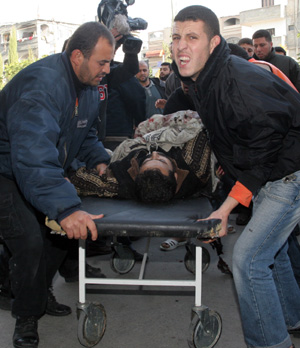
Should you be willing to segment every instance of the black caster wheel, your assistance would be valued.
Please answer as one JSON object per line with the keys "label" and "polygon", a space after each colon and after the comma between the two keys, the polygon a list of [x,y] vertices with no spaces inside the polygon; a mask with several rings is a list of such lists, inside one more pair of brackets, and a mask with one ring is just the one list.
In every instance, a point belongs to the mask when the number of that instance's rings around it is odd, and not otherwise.
{"label": "black caster wheel", "polygon": [[[196,245],[194,244],[189,244],[185,246],[187,251],[184,259],[184,263],[187,270],[192,273],[195,274],[195,263],[196,249]],[[210,255],[208,251],[205,247],[202,247],[202,273],[203,273],[208,269],[210,262]]]}
{"label": "black caster wheel", "polygon": [[135,264],[135,260],[133,251],[127,246],[121,245],[114,245],[113,247],[115,251],[111,259],[111,268],[117,273],[121,274],[125,274],[131,271]]}
{"label": "black caster wheel", "polygon": [[220,315],[218,313],[207,308],[204,312],[200,313],[200,317],[195,314],[190,325],[190,338],[188,342],[190,348],[211,348],[215,346],[220,337],[222,328],[222,324]]}
{"label": "black caster wheel", "polygon": [[106,326],[106,313],[104,308],[101,304],[95,303],[91,303],[84,309],[78,311],[79,315],[78,328],[78,339],[81,344],[86,347],[92,347],[99,343],[103,336],[105,332]]}

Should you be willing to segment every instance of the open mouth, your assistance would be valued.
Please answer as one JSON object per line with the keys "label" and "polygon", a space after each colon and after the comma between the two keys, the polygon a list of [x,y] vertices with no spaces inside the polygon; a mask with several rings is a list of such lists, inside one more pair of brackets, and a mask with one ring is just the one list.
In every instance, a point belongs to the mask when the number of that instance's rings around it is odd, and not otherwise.
{"label": "open mouth", "polygon": [[179,56],[179,61],[181,66],[185,66],[186,64],[190,62],[190,58],[186,56],[181,56],[180,58]]}

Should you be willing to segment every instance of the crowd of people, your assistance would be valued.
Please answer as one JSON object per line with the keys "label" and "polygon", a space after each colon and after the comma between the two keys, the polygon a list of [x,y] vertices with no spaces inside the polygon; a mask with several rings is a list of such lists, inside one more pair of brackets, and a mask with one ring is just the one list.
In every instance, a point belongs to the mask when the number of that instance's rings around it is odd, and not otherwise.
{"label": "crowd of people", "polygon": [[[118,197],[146,202],[166,202],[173,199],[201,195],[216,199],[216,187],[221,184],[223,195],[208,218],[222,219],[221,238],[228,233],[228,216],[235,210],[241,212],[236,223],[246,226],[234,246],[232,272],[239,303],[245,341],[248,348],[293,348],[292,335],[300,335],[300,278],[297,255],[300,251],[297,236],[300,219],[300,162],[298,151],[300,144],[300,66],[283,48],[273,46],[271,34],[266,30],[257,30],[251,38],[242,38],[237,45],[229,45],[221,35],[217,16],[207,7],[197,5],[184,8],[175,16],[172,31],[172,63],[161,63],[159,78],[151,77],[148,62],[138,60],[140,44],[137,40],[134,47],[123,40],[115,25],[109,28],[98,22],[89,22],[80,26],[69,39],[62,52],[37,61],[17,74],[0,92],[0,234],[5,251],[0,258],[0,306],[11,311],[16,320],[12,344],[17,348],[35,348],[39,345],[38,320],[44,315],[63,316],[71,313],[71,308],[57,302],[53,293],[53,278],[57,271],[64,269],[66,280],[76,276],[79,261],[70,257],[78,239],[87,239],[87,230],[91,232],[90,243],[99,254],[108,252],[106,242],[97,231],[94,219],[100,219],[104,215],[92,215],[82,210],[80,196],[91,194],[111,198]],[[53,235],[45,224],[46,217],[57,222],[66,233],[68,240]],[[162,249],[168,252],[186,243],[173,237],[165,242]],[[113,61],[116,50],[122,46],[125,54],[123,63]],[[92,276],[103,277],[101,270],[87,265],[87,272]],[[66,260],[71,264],[72,271],[68,271]],[[131,244],[129,240],[124,239],[119,242]],[[136,260],[142,260],[136,251]]]}

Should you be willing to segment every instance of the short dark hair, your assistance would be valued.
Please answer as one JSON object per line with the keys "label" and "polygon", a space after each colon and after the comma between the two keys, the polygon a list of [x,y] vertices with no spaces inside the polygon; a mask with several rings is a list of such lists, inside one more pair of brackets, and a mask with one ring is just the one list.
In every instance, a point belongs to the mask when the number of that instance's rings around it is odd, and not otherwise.
{"label": "short dark hair", "polygon": [[108,29],[102,24],[98,22],[88,22],[83,24],[79,27],[77,29],[70,38],[67,45],[66,50],[67,55],[70,57],[72,53],[75,49],[79,49],[82,53],[85,58],[90,58],[91,55],[100,37],[101,38],[105,38],[113,48],[115,44],[114,37]]}
{"label": "short dark hair", "polygon": [[253,44],[252,39],[248,38],[241,38],[238,42],[238,44],[239,46],[243,44],[248,44],[253,46]]}
{"label": "short dark hair", "polygon": [[212,39],[216,35],[220,35],[220,28],[219,21],[215,13],[207,7],[199,5],[192,5],[185,8],[178,12],[174,19],[174,22],[197,21],[203,21],[205,25],[204,29],[209,39]]}
{"label": "short dark hair", "polygon": [[252,39],[255,39],[264,37],[267,40],[265,41],[271,42],[272,40],[272,39],[271,35],[269,31],[264,29],[259,29],[261,30],[258,30],[252,35]]}
{"label": "short dark hair", "polygon": [[149,69],[149,65],[148,61],[142,60],[141,61],[140,59],[139,64],[145,64]]}
{"label": "short dark hair", "polygon": [[138,200],[147,203],[154,203],[165,202],[169,201],[174,198],[176,192],[177,182],[175,177],[174,172],[170,171],[168,176],[162,174],[159,170],[155,169],[151,169],[145,171],[137,176],[135,180],[135,194]]}
{"label": "short dark hair", "polygon": [[230,54],[238,56],[247,60],[250,58],[248,54],[243,48],[236,44],[230,43],[228,43],[228,45],[230,49]]}
{"label": "short dark hair", "polygon": [[275,52],[280,52],[284,53],[285,56],[286,54],[286,50],[280,46],[276,46],[275,48],[274,46]]}
{"label": "short dark hair", "polygon": [[172,69],[172,67],[170,62],[165,62],[161,63],[161,66],[168,66],[171,71]]}

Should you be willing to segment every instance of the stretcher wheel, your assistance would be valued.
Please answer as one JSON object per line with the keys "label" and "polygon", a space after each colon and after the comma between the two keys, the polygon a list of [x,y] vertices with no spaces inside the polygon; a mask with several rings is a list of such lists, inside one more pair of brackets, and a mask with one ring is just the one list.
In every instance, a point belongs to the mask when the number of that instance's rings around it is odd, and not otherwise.
{"label": "stretcher wheel", "polygon": [[91,303],[83,310],[79,310],[78,333],[78,339],[81,344],[86,347],[92,347],[96,345],[102,338],[104,334],[106,327],[106,313],[104,308],[101,304],[95,303]]}
{"label": "stretcher wheel", "polygon": [[220,337],[222,328],[222,323],[220,315],[218,313],[207,308],[200,316],[196,315],[195,314],[190,325],[190,338],[188,341],[190,348],[211,348],[215,346]]}
{"label": "stretcher wheel", "polygon": [[[195,244],[189,244],[185,246],[187,251],[184,259],[184,263],[187,270],[192,273],[195,274],[195,262],[196,248]],[[205,247],[201,247],[202,249],[202,273],[203,273],[208,269],[210,262],[210,255],[208,251]]]}
{"label": "stretcher wheel", "polygon": [[131,271],[135,264],[135,260],[133,251],[128,246],[122,245],[114,245],[113,247],[115,251],[111,259],[111,268],[116,272],[120,274],[125,274]]}

